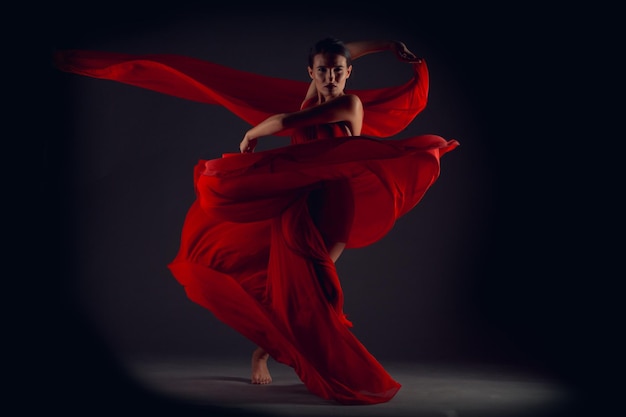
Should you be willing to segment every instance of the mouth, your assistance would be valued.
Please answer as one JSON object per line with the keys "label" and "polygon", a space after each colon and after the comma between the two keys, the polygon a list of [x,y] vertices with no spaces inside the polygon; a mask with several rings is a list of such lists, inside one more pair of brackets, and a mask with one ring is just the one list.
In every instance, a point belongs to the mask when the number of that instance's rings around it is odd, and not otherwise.
{"label": "mouth", "polygon": [[331,90],[337,87],[335,84],[329,84],[325,86],[327,87],[326,88],[330,90]]}

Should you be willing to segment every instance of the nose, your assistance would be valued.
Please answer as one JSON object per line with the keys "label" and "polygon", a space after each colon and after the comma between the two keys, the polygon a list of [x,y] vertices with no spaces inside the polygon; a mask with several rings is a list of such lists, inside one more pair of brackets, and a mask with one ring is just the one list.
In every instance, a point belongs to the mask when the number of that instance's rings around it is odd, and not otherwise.
{"label": "nose", "polygon": [[333,71],[328,71],[328,78],[329,82],[333,82],[335,78],[335,75]]}

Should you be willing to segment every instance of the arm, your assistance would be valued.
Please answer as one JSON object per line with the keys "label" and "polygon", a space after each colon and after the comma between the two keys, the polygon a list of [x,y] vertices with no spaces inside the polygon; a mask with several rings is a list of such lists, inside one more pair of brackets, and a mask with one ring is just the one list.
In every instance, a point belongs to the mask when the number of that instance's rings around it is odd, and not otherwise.
{"label": "arm", "polygon": [[395,54],[399,60],[409,62],[420,62],[421,60],[413,53],[409,50],[403,42],[395,40],[384,40],[380,41],[355,41],[346,43],[347,46],[353,60],[372,53],[389,50],[395,53]]}
{"label": "arm", "polygon": [[360,135],[363,118],[363,108],[360,99],[354,95],[345,95],[319,105],[305,109],[290,113],[284,113],[272,115],[254,127],[247,131],[240,145],[240,150],[242,153],[253,152],[259,137],[272,135],[287,129],[295,128],[299,128],[311,125],[331,123],[342,121],[347,122],[353,135]]}

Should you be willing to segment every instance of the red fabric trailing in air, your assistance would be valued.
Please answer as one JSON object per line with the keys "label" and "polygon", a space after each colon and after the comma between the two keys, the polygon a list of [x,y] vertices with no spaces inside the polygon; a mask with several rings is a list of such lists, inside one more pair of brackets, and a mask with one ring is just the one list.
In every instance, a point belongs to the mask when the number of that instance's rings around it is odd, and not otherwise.
{"label": "red fabric trailing in air", "polygon": [[[373,138],[391,136],[401,131],[425,107],[428,90],[428,75],[426,63],[413,64],[414,76],[402,86],[352,92],[360,96],[365,106],[365,123],[362,136],[300,141],[294,137],[290,146],[260,152],[241,154],[223,154],[221,158],[199,161],[194,170],[193,179],[197,198],[187,213],[183,227],[179,251],[168,266],[191,300],[207,308],[219,319],[268,352],[274,360],[292,367],[309,390],[320,397],[344,404],[374,404],[390,401],[401,387],[350,331],[352,325],[343,310],[344,297],[335,266],[327,252],[325,240],[338,221],[352,220],[346,229],[348,249],[370,245],[386,235],[397,220],[416,205],[440,175],[440,157],[459,146],[459,142],[434,135],[424,135],[398,140],[384,140]],[[309,84],[246,73],[193,58],[171,55],[130,55],[89,51],[61,51],[55,55],[59,69],[78,74],[122,82],[191,100],[223,106],[251,124],[258,123],[273,113],[297,110]],[[324,217],[339,210],[346,210],[337,220]]]}
{"label": "red fabric trailing in air", "polygon": [[[57,67],[64,71],[91,77],[116,81],[177,97],[207,104],[221,105],[251,125],[255,125],[275,113],[289,112],[299,109],[310,82],[282,79],[238,70],[192,57],[170,54],[129,54],[101,51],[71,50],[55,51],[54,58]],[[402,131],[426,105],[428,94],[428,73],[425,61],[420,64],[412,64],[415,75],[402,85],[392,87],[364,90],[346,90],[358,95],[364,103],[365,118],[362,135],[377,137],[390,137]],[[279,135],[289,136],[292,132],[286,131]]]}

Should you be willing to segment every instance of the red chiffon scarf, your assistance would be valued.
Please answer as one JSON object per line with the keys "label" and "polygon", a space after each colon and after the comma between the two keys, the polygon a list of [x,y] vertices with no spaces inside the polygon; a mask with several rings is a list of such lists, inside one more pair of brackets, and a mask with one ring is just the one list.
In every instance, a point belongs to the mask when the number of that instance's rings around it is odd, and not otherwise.
{"label": "red chiffon scarf", "polygon": [[[56,66],[64,71],[96,78],[111,80],[198,102],[222,106],[252,125],[256,125],[272,114],[298,110],[309,86],[308,82],[281,79],[233,69],[225,66],[191,57],[167,54],[136,55],[101,51],[63,50],[54,53]],[[365,90],[346,90],[359,95],[364,105],[364,116],[363,135],[377,137],[389,137],[403,130],[426,105],[429,83],[426,62],[413,64],[414,76],[402,85],[385,88]],[[288,130],[280,135],[291,135]]]}

